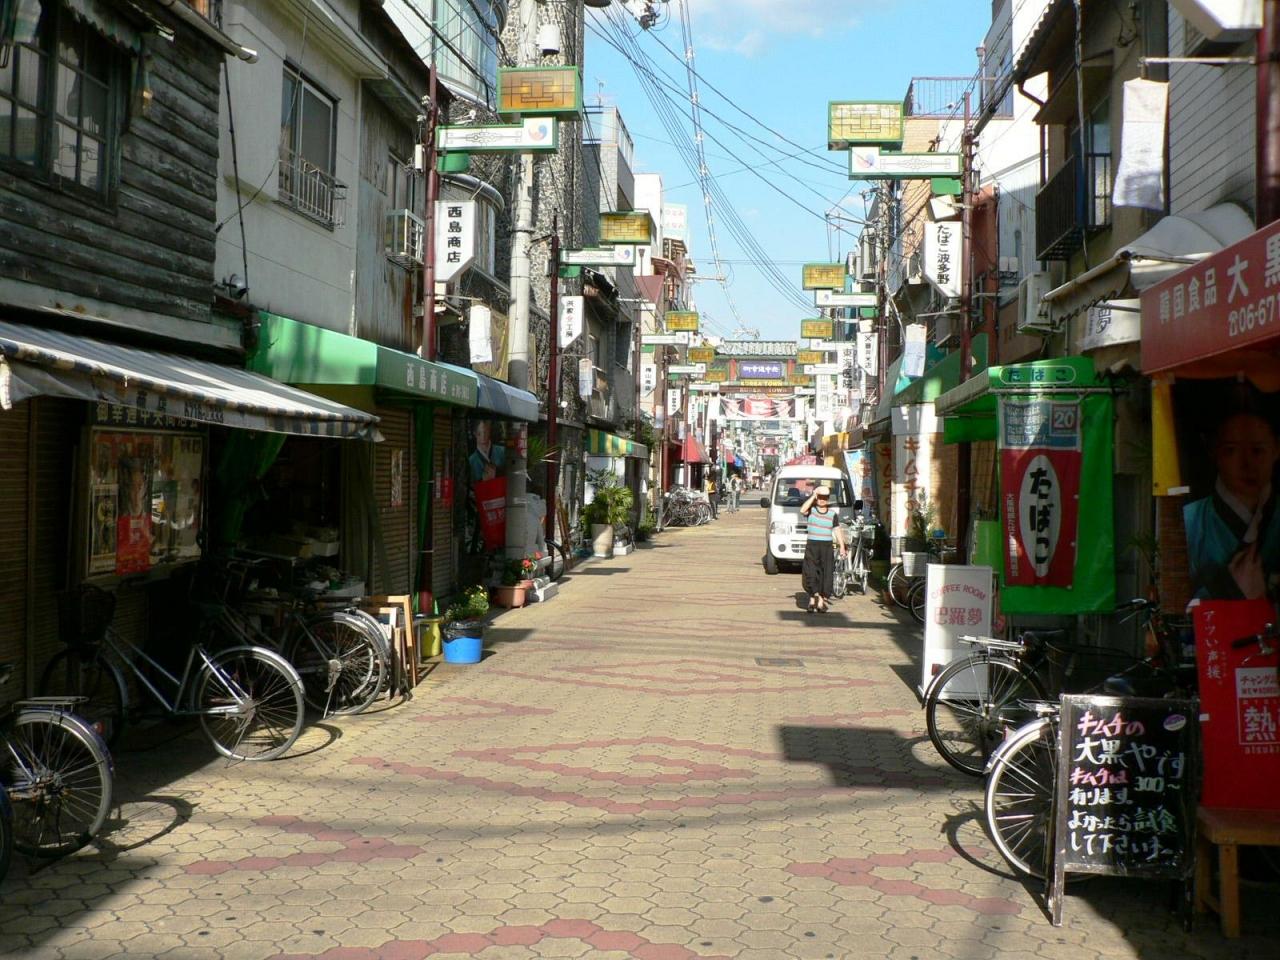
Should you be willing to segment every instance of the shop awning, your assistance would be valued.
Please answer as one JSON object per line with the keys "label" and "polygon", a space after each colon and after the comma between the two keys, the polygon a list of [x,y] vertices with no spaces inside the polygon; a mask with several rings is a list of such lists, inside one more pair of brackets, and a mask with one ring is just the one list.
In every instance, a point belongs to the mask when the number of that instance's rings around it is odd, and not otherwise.
{"label": "shop awning", "polygon": [[706,464],[711,462],[707,456],[704,448],[700,441],[691,434],[687,434],[681,445],[680,459],[689,464]]}
{"label": "shop awning", "polygon": [[[960,350],[950,353],[925,371],[924,375],[914,380],[893,397],[892,406],[900,406],[908,404],[933,402],[940,396],[960,384],[961,364]],[[972,339],[971,346],[972,361],[970,367],[970,377],[986,368],[987,361],[987,334],[980,334]]]}
{"label": "shop awning", "polygon": [[[1150,230],[1124,246],[1106,261],[1045,294],[1042,301],[1050,323],[1056,327],[1091,307],[1105,301],[1136,298],[1141,292],[1253,232],[1253,224],[1248,214],[1236,204],[1225,203],[1200,212],[1164,217]],[[1110,343],[1134,342],[1140,338],[1136,313],[1124,324],[1125,334],[1114,331],[1106,340]]]}
{"label": "shop awning", "polygon": [[57,331],[0,321],[0,406],[7,410],[18,401],[45,395],[121,405],[149,413],[243,429],[313,436],[379,439],[373,415],[303,391],[246,370],[183,356],[121,345]]}
{"label": "shop awning", "polygon": [[648,448],[643,444],[594,429],[589,429],[587,436],[586,453],[593,456],[634,458],[639,459],[648,459]]}
{"label": "shop awning", "polygon": [[356,337],[264,312],[259,315],[259,344],[248,360],[249,369],[284,383],[317,388],[371,406],[375,389],[407,399],[439,402],[471,408],[477,404],[477,375],[472,371],[442,363],[433,362]]}
{"label": "shop awning", "polygon": [[943,442],[962,442],[997,439],[996,417],[999,396],[1061,393],[1070,395],[1111,389],[1096,373],[1091,358],[1077,356],[990,367],[938,397],[934,402],[935,413],[944,419]]}
{"label": "shop awning", "polygon": [[478,407],[503,417],[537,423],[540,415],[538,398],[533,394],[513,387],[501,381],[478,373],[479,392],[478,397]]}

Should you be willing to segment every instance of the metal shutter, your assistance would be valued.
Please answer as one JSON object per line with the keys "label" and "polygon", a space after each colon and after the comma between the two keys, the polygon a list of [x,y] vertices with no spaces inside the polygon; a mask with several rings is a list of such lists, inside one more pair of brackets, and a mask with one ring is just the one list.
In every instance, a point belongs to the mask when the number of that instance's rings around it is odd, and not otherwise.
{"label": "metal shutter", "polygon": [[[432,594],[437,598],[452,593],[456,584],[457,566],[455,562],[453,507],[446,505],[435,486],[435,479],[448,477],[453,464],[453,411],[447,407],[437,407],[434,412],[433,423],[432,525],[434,546],[431,580]],[[455,478],[454,489],[455,500],[463,495]]]}
{"label": "metal shutter", "polygon": [[[412,589],[412,573],[416,539],[414,531],[416,516],[412,508],[414,500],[412,489],[416,472],[413,468],[412,410],[402,407],[388,407],[375,410],[380,419],[379,428],[385,440],[374,447],[375,469],[374,477],[375,499],[387,561],[385,573],[377,558],[379,552],[375,546],[373,567],[377,584],[376,593],[387,595],[408,595]],[[399,504],[393,506],[393,462],[399,459]]]}
{"label": "metal shutter", "polygon": [[25,695],[26,569],[28,506],[28,447],[31,406],[29,402],[17,404],[12,410],[0,412],[0,661],[15,663],[17,671],[9,683],[0,689],[0,703],[6,703]]}

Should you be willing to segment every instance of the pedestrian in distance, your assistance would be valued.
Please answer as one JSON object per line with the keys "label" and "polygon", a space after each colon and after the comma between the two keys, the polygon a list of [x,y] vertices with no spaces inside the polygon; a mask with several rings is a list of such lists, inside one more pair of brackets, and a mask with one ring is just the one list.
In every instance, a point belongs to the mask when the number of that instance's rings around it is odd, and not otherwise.
{"label": "pedestrian in distance", "polygon": [[735,474],[729,481],[730,499],[730,511],[734,513],[738,512],[742,482],[739,476]]}
{"label": "pedestrian in distance", "polygon": [[844,540],[837,509],[830,505],[830,488],[822,485],[817,487],[801,507],[801,513],[807,519],[807,539],[802,568],[802,587],[809,596],[807,612],[826,612],[834,587],[834,550],[839,549],[844,556],[849,548]]}
{"label": "pedestrian in distance", "polygon": [[718,513],[719,493],[717,484],[713,474],[708,473],[705,485],[705,489],[711,509],[713,519],[718,519]]}

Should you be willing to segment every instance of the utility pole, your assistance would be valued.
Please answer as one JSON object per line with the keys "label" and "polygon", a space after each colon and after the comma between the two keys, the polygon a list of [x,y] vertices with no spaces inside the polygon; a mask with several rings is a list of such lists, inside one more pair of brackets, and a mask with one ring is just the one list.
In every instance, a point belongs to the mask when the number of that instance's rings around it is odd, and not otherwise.
{"label": "utility pole", "polygon": [[553,217],[552,234],[550,240],[550,261],[549,268],[551,281],[550,300],[549,364],[547,442],[548,450],[545,530],[547,539],[554,539],[557,485],[560,454],[557,445],[558,434],[559,384],[559,291],[560,283],[559,272],[560,246],[557,217]]}
{"label": "utility pole", "polygon": [[[970,132],[970,92],[964,94],[963,130],[961,143],[962,161],[962,248],[961,267],[960,382],[968,381],[971,369],[971,328],[973,264],[974,250],[971,209],[974,199],[973,182],[973,139]],[[956,537],[957,555],[961,562],[966,562],[968,531],[971,507],[971,444],[966,441],[959,444],[957,452],[957,485],[956,502],[957,524]]]}

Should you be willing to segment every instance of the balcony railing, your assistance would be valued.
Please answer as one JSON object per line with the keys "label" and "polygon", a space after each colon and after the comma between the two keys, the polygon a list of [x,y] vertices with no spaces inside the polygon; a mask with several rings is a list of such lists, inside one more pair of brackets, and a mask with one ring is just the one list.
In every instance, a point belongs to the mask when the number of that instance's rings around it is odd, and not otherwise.
{"label": "balcony railing", "polygon": [[[960,115],[963,111],[963,95],[971,86],[972,80],[968,77],[915,77],[910,83],[904,104],[904,111],[907,116],[930,117]],[[972,106],[976,109],[978,99],[975,95]]]}
{"label": "balcony railing", "polygon": [[279,175],[279,201],[311,219],[331,229],[345,223],[346,185],[282,145],[280,152]]}
{"label": "balcony railing", "polygon": [[1111,209],[1112,159],[1108,153],[1071,158],[1036,195],[1036,238],[1037,260],[1066,260],[1082,246],[1087,234],[1110,226]]}

